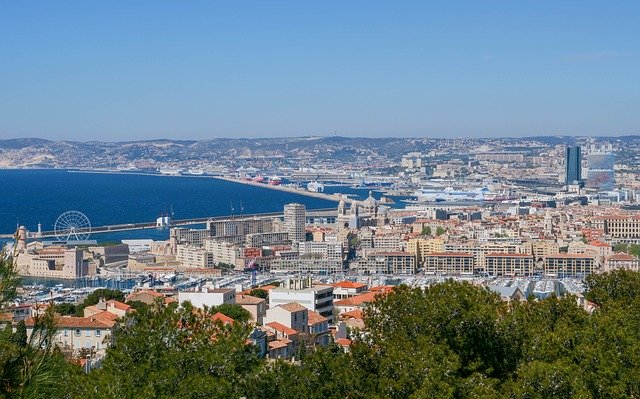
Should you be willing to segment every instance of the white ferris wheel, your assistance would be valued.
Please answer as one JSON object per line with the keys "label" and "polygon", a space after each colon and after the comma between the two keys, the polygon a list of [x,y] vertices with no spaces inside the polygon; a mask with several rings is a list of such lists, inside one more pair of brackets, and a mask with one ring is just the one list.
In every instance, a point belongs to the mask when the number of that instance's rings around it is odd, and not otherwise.
{"label": "white ferris wheel", "polygon": [[91,225],[87,216],[79,211],[67,211],[60,215],[55,221],[54,230],[55,236],[61,241],[67,242],[72,241],[83,241],[89,238],[91,230]]}

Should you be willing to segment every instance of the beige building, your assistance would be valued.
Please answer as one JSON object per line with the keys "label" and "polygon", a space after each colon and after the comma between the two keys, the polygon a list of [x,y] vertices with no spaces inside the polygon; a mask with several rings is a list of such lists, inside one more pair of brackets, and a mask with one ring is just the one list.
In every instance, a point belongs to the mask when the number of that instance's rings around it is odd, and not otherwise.
{"label": "beige building", "polygon": [[210,252],[209,252],[204,248],[191,245],[178,245],[177,248],[176,261],[179,262],[182,267],[197,268],[211,268],[215,266],[214,255]]}
{"label": "beige building", "polygon": [[485,256],[485,272],[491,276],[506,276],[521,277],[532,276],[534,273],[534,267],[535,265],[533,255],[529,254],[490,253]]}
{"label": "beige building", "polygon": [[469,253],[444,252],[442,253],[433,253],[427,254],[425,258],[424,268],[425,274],[462,275],[473,275],[475,266],[475,258],[473,254]]}
{"label": "beige building", "polygon": [[413,253],[405,252],[377,252],[367,254],[365,258],[351,263],[351,267],[359,272],[369,274],[416,274],[416,258]]}
{"label": "beige building", "polygon": [[559,278],[571,276],[583,276],[591,274],[596,271],[596,260],[594,256],[579,254],[572,254],[558,253],[544,257],[544,273],[545,277],[554,278]]}
{"label": "beige building", "polygon": [[305,241],[306,209],[305,205],[296,203],[292,203],[284,205],[284,230],[288,233],[290,241],[295,243]]}
{"label": "beige building", "polygon": [[640,260],[634,256],[624,253],[617,253],[607,257],[604,268],[604,272],[623,269],[634,271],[640,271]]}
{"label": "beige building", "polygon": [[[63,350],[67,350],[71,352],[73,356],[77,356],[81,350],[93,351],[96,357],[104,356],[106,349],[109,345],[115,322],[94,317],[76,317],[66,316],[56,318],[56,332],[53,339],[54,343],[60,346]],[[25,321],[27,329],[27,334],[30,338],[34,329],[35,319],[31,318]]]}
{"label": "beige building", "polygon": [[215,239],[206,239],[204,249],[212,255],[212,259],[215,264],[223,263],[233,265],[237,268],[244,268],[244,260],[242,256],[242,249],[239,245]]}
{"label": "beige building", "polygon": [[626,240],[636,240],[640,239],[640,216],[612,216],[604,219],[604,231],[614,239],[623,241]]}
{"label": "beige building", "polygon": [[77,248],[55,247],[46,247],[42,249],[29,251],[23,250],[18,253],[17,260],[17,267],[19,274],[27,276],[68,279],[76,279],[88,275],[88,262],[83,259],[83,251]]}
{"label": "beige building", "polygon": [[237,305],[239,305],[249,312],[251,315],[251,320],[254,324],[259,325],[263,325],[263,319],[266,314],[267,301],[264,299],[249,295],[237,294],[235,300]]}
{"label": "beige building", "polygon": [[430,238],[419,237],[410,239],[407,243],[407,252],[413,253],[416,257],[418,264],[422,263],[426,254],[431,253],[435,253],[444,252],[444,240],[440,238]]}

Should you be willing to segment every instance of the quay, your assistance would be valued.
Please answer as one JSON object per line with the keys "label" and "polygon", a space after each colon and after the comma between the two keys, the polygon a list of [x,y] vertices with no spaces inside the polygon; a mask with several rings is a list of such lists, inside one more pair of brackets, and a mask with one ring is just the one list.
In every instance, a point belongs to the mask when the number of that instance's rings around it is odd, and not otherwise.
{"label": "quay", "polygon": [[[229,215],[184,219],[172,221],[169,226],[164,227],[178,227],[205,223],[211,221],[222,221],[226,220],[233,221],[251,220],[267,218],[282,217],[284,212],[271,212],[267,213],[260,213],[237,215]],[[86,233],[95,234],[117,232],[155,228],[159,228],[156,221],[151,222],[146,222],[109,225],[93,227],[84,231],[79,229],[77,233]],[[308,216],[335,216],[337,213],[337,208],[324,208],[322,209],[311,209],[306,211]],[[29,233],[29,238],[48,238],[55,237],[55,231],[44,231],[40,234]],[[16,237],[14,232],[9,234],[0,234],[0,238],[9,239]]]}

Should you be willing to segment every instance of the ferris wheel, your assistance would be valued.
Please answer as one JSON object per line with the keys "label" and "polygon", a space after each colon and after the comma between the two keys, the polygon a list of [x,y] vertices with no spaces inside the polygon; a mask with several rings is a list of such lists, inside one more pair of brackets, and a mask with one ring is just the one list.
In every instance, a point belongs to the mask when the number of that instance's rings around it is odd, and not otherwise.
{"label": "ferris wheel", "polygon": [[54,230],[55,236],[60,240],[65,242],[74,241],[82,241],[88,239],[91,231],[91,225],[87,216],[78,211],[67,211],[60,215],[55,221]]}

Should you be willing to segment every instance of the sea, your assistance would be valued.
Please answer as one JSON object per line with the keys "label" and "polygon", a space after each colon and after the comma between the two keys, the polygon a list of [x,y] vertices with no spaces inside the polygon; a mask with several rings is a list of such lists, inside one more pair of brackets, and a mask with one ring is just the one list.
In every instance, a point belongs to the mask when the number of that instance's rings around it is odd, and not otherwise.
{"label": "sea", "polygon": [[[23,225],[30,231],[35,232],[40,222],[44,231],[52,231],[57,217],[67,211],[79,211],[86,215],[92,226],[155,221],[160,216],[172,215],[175,220],[213,216],[234,215],[281,211],[286,203],[296,202],[305,204],[308,209],[337,207],[336,202],[307,196],[202,176],[176,176],[124,173],[101,173],[55,169],[20,169],[16,170],[0,170],[0,234],[14,233],[17,226]],[[144,239],[167,240],[170,232],[164,228],[109,233],[95,234],[89,238],[99,242],[119,241],[123,239]],[[365,199],[369,190],[340,186],[327,186],[324,191],[328,193],[341,192],[357,199]],[[380,198],[381,192],[374,192],[374,197]]]}

